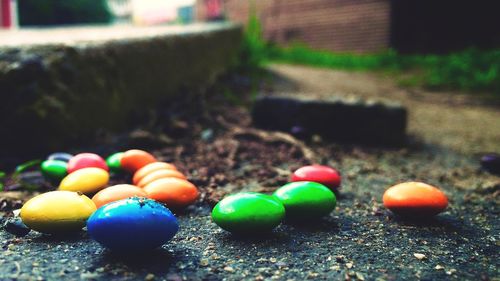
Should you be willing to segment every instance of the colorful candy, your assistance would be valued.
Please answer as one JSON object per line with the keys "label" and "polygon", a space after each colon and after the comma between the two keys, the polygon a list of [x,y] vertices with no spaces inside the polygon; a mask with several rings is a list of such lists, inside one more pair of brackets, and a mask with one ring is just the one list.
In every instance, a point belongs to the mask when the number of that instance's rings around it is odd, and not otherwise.
{"label": "colorful candy", "polygon": [[152,182],[162,178],[168,178],[172,177],[181,179],[186,180],[186,178],[183,174],[176,170],[163,169],[161,170],[154,171],[148,174],[144,177],[138,182],[137,186],[142,187],[144,187]]}
{"label": "colorful candy", "polygon": [[179,226],[176,218],[169,210],[161,204],[152,200],[136,197],[110,203],[100,208],[88,219],[87,226],[88,232],[90,236],[105,247],[120,252],[138,252],[151,250],[159,247],[169,241],[177,233]]}
{"label": "colorful candy", "polygon": [[110,186],[100,191],[92,197],[92,200],[95,204],[97,208],[99,208],[104,205],[112,202],[117,201],[131,197],[147,197],[147,193],[142,189],[136,186],[127,184],[120,184],[118,185]]}
{"label": "colorful candy", "polygon": [[243,192],[232,195],[226,197],[217,204],[212,211],[212,218],[215,223],[222,228],[228,231],[236,233],[256,233],[265,231],[269,231],[279,225],[285,216],[285,208],[281,202],[274,197],[260,193],[250,192]]}
{"label": "colorful candy", "polygon": [[74,157],[69,160],[67,168],[69,174],[70,174],[79,169],[93,167],[102,169],[106,171],[108,171],[109,170],[107,165],[104,159],[98,155],[93,153],[81,153],[74,156]]}
{"label": "colorful candy", "polygon": [[64,191],[52,191],[37,196],[31,199],[24,204],[20,213],[23,223],[32,229],[44,233],[62,233],[80,230],[85,224],[87,219],[96,209],[94,202],[86,196],[76,192]]}
{"label": "colorful candy", "polygon": [[327,215],[335,208],[336,202],[336,198],[334,193],[330,189],[323,185],[315,182],[293,182],[285,185],[276,190],[273,195],[275,197],[284,205],[286,212],[286,217],[293,220],[296,219],[301,220],[318,218]]}
{"label": "colorful candy", "polygon": [[71,154],[70,154],[62,152],[58,152],[56,153],[50,154],[47,158],[47,160],[57,160],[67,162],[73,157],[75,157]]}
{"label": "colorful candy", "polygon": [[160,202],[166,204],[167,207],[174,209],[178,209],[186,207],[196,201],[199,195],[197,188],[191,183],[185,180],[180,179],[176,178],[162,178],[152,182],[144,187],[144,191],[148,194],[148,198],[150,198]]}
{"label": "colorful candy", "polygon": [[134,150],[129,150],[124,153],[121,158],[120,163],[122,168],[127,171],[134,173],[146,165],[151,163],[156,162],[156,158],[148,152],[142,150],[132,149]]}
{"label": "colorful candy", "polygon": [[61,182],[59,186],[59,190],[74,191],[81,192],[85,194],[91,194],[96,192],[102,189],[108,183],[109,179],[109,173],[103,169],[91,167],[89,168],[85,168],[79,169],[67,175]]}
{"label": "colorful candy", "polygon": [[427,217],[436,215],[443,211],[448,206],[448,200],[445,194],[436,187],[420,182],[405,182],[391,187],[384,192],[383,199],[384,206],[399,215],[410,217]]}
{"label": "colorful candy", "polygon": [[111,155],[106,159],[106,163],[110,170],[110,172],[117,173],[121,172],[122,171],[121,164],[121,159],[124,153],[123,152],[119,152]]}
{"label": "colorful candy", "polygon": [[333,190],[337,190],[340,185],[341,181],[341,177],[339,173],[334,169],[330,167],[321,165],[313,165],[309,166],[305,166],[298,169],[293,173],[291,180],[292,182],[301,181],[306,181],[317,182],[322,184],[328,187]]}
{"label": "colorful candy", "polygon": [[143,178],[147,175],[155,171],[160,170],[166,170],[164,169],[171,170],[177,170],[175,166],[169,163],[161,162],[154,162],[149,164],[148,164],[136,171],[133,177],[133,182],[134,184],[138,184],[141,180]]}
{"label": "colorful candy", "polygon": [[67,162],[66,162],[59,160],[47,160],[41,163],[41,170],[44,177],[50,180],[56,181],[58,182],[64,178],[67,174]]}

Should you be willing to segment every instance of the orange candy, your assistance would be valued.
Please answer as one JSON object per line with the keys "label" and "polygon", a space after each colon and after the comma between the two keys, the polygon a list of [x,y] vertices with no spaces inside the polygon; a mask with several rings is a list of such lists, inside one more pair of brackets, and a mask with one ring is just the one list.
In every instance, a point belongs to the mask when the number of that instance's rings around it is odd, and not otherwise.
{"label": "orange candy", "polygon": [[424,217],[433,216],[443,211],[448,206],[448,200],[445,194],[437,188],[427,184],[419,182],[405,182],[391,187],[384,192],[383,199],[384,206],[393,212],[399,215],[413,217]]}
{"label": "orange candy", "polygon": [[185,180],[180,179],[176,178],[163,178],[152,182],[144,187],[144,191],[148,194],[148,197],[155,200],[160,202],[165,203],[168,208],[178,209],[183,208],[195,202],[199,194],[197,188],[191,183]]}
{"label": "orange candy", "polygon": [[150,163],[156,162],[156,158],[148,152],[141,150],[134,149],[124,152],[120,161],[120,164],[123,169],[132,173],[134,173],[146,165]]}
{"label": "orange candy", "polygon": [[163,178],[168,178],[172,177],[181,179],[186,180],[186,178],[183,174],[176,170],[164,169],[160,169],[162,170],[157,170],[152,172],[148,174],[140,180],[137,186],[142,187],[144,187],[150,183],[156,180]]}
{"label": "orange candy", "polygon": [[120,184],[118,185],[110,186],[100,191],[92,197],[92,200],[98,208],[106,204],[123,199],[136,196],[141,197],[147,197],[147,193],[142,189],[136,186],[127,184]]}
{"label": "orange candy", "polygon": [[163,162],[154,162],[146,165],[136,171],[133,177],[133,182],[134,184],[138,184],[141,180],[143,178],[150,173],[159,170],[166,169],[173,170],[177,170],[175,166],[171,164]]}

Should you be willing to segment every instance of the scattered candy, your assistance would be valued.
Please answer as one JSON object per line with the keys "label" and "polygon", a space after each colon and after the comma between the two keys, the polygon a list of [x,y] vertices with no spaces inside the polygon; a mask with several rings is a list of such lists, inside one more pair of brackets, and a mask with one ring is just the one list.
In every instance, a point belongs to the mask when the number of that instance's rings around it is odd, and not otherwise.
{"label": "scattered candy", "polygon": [[157,161],[154,156],[147,152],[142,150],[132,149],[134,150],[129,150],[124,153],[121,158],[120,163],[122,168],[127,171],[134,173],[146,165]]}
{"label": "scattered candy", "polygon": [[75,157],[71,154],[62,152],[59,152],[51,154],[47,157],[47,160],[57,160],[67,162],[73,157]]}
{"label": "scattered candy", "polygon": [[136,171],[133,177],[133,182],[134,184],[138,184],[141,180],[144,177],[150,173],[154,172],[154,171],[166,169],[173,170],[177,170],[175,166],[169,163],[161,162],[155,162],[148,164]]}
{"label": "scattered candy", "polygon": [[97,208],[99,208],[104,205],[112,202],[117,201],[131,197],[147,197],[147,193],[142,189],[136,186],[127,184],[120,184],[118,185],[110,186],[100,191],[92,197],[92,201],[95,203]]}
{"label": "scattered candy", "polygon": [[217,204],[212,211],[212,219],[216,224],[225,230],[237,233],[252,233],[265,231],[269,231],[279,225],[285,216],[285,208],[279,200],[272,196],[254,192],[243,192],[232,195],[226,197]]}
{"label": "scattered candy", "polygon": [[91,167],[89,168],[84,168],[77,170],[72,173],[68,174],[61,182],[59,186],[59,190],[74,191],[81,192],[85,194],[91,194],[96,192],[102,189],[108,183],[109,179],[109,173],[103,169]]}
{"label": "scattered candy", "polygon": [[53,191],[41,194],[31,199],[24,204],[21,210],[20,215],[24,224],[34,230],[44,233],[52,234],[57,233],[62,233],[80,230],[85,224],[87,219],[96,209],[94,202],[86,196],[76,192],[64,191]]}
{"label": "scattered candy", "polygon": [[151,183],[156,180],[163,178],[168,178],[172,177],[181,179],[185,180],[187,179],[183,174],[176,170],[167,169],[163,169],[161,170],[157,170],[152,172],[148,174],[144,177],[138,182],[137,186],[142,187],[144,187],[150,183]]}
{"label": "scattered candy", "polygon": [[320,183],[312,182],[293,182],[285,185],[276,190],[273,196],[277,198],[284,206],[286,211],[286,217],[290,219],[300,219],[298,220],[319,218],[328,214],[336,207],[336,198],[334,193],[328,188]]}
{"label": "scattered candy", "polygon": [[17,217],[10,217],[12,218],[8,218],[4,224],[4,230],[16,236],[21,237],[26,236],[30,231],[30,229],[22,222],[21,218]]}
{"label": "scattered candy", "polygon": [[122,171],[121,164],[120,165],[121,159],[124,153],[123,152],[119,152],[111,155],[106,159],[106,163],[112,173],[118,173]]}
{"label": "scattered candy", "polygon": [[67,168],[68,173],[70,174],[80,169],[85,168],[93,167],[102,169],[106,171],[108,171],[109,170],[107,165],[104,159],[98,155],[93,153],[82,153],[76,155],[72,158],[69,160]]}
{"label": "scattered candy", "polygon": [[433,216],[442,212],[448,206],[448,200],[445,194],[437,188],[427,184],[419,182],[405,182],[391,187],[384,192],[383,199],[384,206],[399,215],[410,217],[426,217]]}
{"label": "scattered candy", "polygon": [[199,193],[196,187],[191,183],[185,180],[180,179],[176,178],[161,178],[149,184],[144,187],[144,191],[148,194],[148,198],[150,198],[160,202],[166,204],[167,207],[174,209],[180,209],[192,204],[198,199]]}
{"label": "scattered candy", "polygon": [[42,174],[43,174],[45,178],[59,182],[61,180],[67,175],[67,162],[65,162],[61,160],[47,160],[43,162],[42,161],[41,168]]}
{"label": "scattered candy", "polygon": [[492,153],[491,154],[487,154],[482,157],[481,160],[481,167],[485,170],[493,174],[500,174],[500,154]]}
{"label": "scattered candy", "polygon": [[100,208],[88,219],[87,226],[88,232],[90,236],[105,247],[120,252],[135,252],[152,250],[159,247],[169,241],[177,233],[179,226],[176,218],[168,209],[158,202],[144,198],[139,198],[135,197],[114,202],[106,205]]}
{"label": "scattered candy", "polygon": [[339,173],[334,169],[330,167],[321,165],[312,165],[308,166],[305,166],[298,169],[293,173],[291,180],[292,182],[301,181],[306,181],[317,182],[322,184],[328,187],[333,190],[337,190],[340,185],[341,181],[341,177]]}

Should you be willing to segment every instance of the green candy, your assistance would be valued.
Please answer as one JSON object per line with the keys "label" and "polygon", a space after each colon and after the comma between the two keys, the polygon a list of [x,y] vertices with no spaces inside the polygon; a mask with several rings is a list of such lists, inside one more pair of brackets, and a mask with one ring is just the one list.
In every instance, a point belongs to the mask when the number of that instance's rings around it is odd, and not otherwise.
{"label": "green candy", "polygon": [[252,233],[270,231],[281,223],[285,215],[285,208],[277,199],[271,196],[254,192],[244,192],[235,194],[226,197],[217,204],[212,211],[212,219],[216,224],[225,230],[236,233]]}
{"label": "green candy", "polygon": [[107,165],[109,168],[111,172],[117,173],[122,172],[121,166],[120,162],[123,154],[123,152],[118,152],[109,156],[106,160]]}
{"label": "green candy", "polygon": [[285,206],[287,219],[297,220],[314,219],[327,215],[336,207],[336,198],[333,192],[327,187],[319,183],[303,181],[301,182],[295,182],[289,183],[281,187],[274,192],[273,196],[279,200]]}
{"label": "green candy", "polygon": [[63,161],[59,160],[47,160],[43,162],[42,161],[41,168],[42,173],[47,180],[57,181],[61,181],[67,174],[67,163]]}

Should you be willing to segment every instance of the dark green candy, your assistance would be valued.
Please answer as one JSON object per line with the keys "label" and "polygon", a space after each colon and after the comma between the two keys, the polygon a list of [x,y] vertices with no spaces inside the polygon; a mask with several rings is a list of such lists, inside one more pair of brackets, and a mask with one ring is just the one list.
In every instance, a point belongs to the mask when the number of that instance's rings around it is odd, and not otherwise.
{"label": "dark green candy", "polygon": [[319,183],[303,181],[301,182],[295,182],[289,183],[279,188],[273,195],[276,198],[285,206],[287,219],[296,219],[300,220],[309,219],[315,219],[329,214],[336,207],[336,198],[333,192],[327,187]]}
{"label": "dark green candy", "polygon": [[214,222],[222,228],[228,231],[238,233],[247,233],[266,232],[271,230],[280,224],[285,215],[285,209],[281,203],[275,198],[271,196],[254,192],[243,192],[232,195],[226,197],[217,204],[212,211],[212,218]]}
{"label": "dark green candy", "polygon": [[111,155],[106,159],[106,163],[109,168],[111,172],[117,173],[122,172],[121,164],[120,163],[123,153],[124,152],[118,152]]}
{"label": "dark green candy", "polygon": [[59,160],[47,160],[43,162],[42,161],[41,168],[42,173],[47,180],[57,181],[61,181],[67,174],[67,163],[63,161]]}

